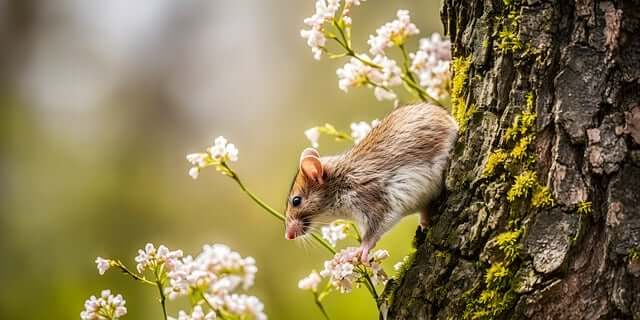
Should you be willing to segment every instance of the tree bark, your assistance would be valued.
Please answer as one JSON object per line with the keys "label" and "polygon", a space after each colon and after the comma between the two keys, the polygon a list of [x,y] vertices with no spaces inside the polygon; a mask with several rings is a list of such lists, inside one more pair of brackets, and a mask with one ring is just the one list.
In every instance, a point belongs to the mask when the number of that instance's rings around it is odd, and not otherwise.
{"label": "tree bark", "polygon": [[[445,0],[441,13],[445,28],[451,38],[454,61],[470,61],[468,70],[454,64],[453,99],[460,98],[466,110],[462,119],[463,130],[454,149],[446,182],[448,193],[441,205],[432,212],[432,224],[426,234],[416,233],[416,254],[399,278],[389,283],[380,303],[388,308],[387,319],[640,319],[640,137],[640,1]],[[523,139],[531,139],[523,157],[515,150]],[[528,132],[523,119],[527,113],[535,115],[535,120]],[[522,183],[518,178],[528,172],[533,173],[534,182]],[[545,186],[550,193],[551,203],[540,204]],[[455,96],[456,81],[462,85],[459,98]],[[502,163],[490,157],[503,151]]]}

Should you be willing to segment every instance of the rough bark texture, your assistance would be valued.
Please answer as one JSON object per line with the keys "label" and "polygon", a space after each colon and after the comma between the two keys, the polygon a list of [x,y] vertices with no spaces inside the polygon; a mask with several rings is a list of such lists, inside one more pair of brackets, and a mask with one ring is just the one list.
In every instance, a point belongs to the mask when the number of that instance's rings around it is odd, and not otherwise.
{"label": "rough bark texture", "polygon": [[[640,319],[640,258],[634,258],[640,247],[640,1],[558,0],[554,1],[446,0],[442,9],[443,21],[452,41],[454,58],[472,57],[461,97],[468,108],[475,105],[455,148],[447,178],[448,198],[435,212],[430,231],[416,236],[416,255],[402,276],[387,287],[387,295],[381,303],[388,306],[387,319],[460,319],[464,318],[507,319]],[[483,175],[490,154],[498,149],[509,151],[515,146],[505,138],[505,132],[529,105],[536,118],[528,153],[534,160],[496,169],[495,175]],[[517,175],[527,168],[535,172],[538,185],[549,187],[555,204],[538,207],[532,205],[530,193],[512,201],[506,199]],[[516,258],[507,260],[496,236],[518,230]],[[495,276],[491,268],[497,264],[505,267],[507,274],[498,275],[499,281],[487,279]],[[509,42],[509,35],[517,40]]]}

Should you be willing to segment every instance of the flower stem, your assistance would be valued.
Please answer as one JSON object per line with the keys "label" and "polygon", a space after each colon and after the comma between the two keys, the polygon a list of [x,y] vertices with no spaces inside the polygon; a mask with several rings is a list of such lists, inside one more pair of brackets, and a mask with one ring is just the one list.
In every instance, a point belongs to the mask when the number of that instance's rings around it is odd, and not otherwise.
{"label": "flower stem", "polygon": [[132,277],[134,279],[143,283],[155,286],[155,283],[148,280],[136,274],[131,271],[120,261],[116,261],[117,265],[116,265],[123,273],[128,275]]}
{"label": "flower stem", "polygon": [[332,247],[324,240],[314,233],[311,233],[312,237],[324,247],[328,250],[333,254],[335,255],[336,254],[336,250]]}
{"label": "flower stem", "polygon": [[154,267],[155,284],[157,287],[159,292],[160,298],[160,303],[162,308],[164,319],[164,320],[168,320],[166,305],[166,297],[164,291],[164,287],[161,275],[164,271],[164,264],[163,264],[159,266],[157,264],[155,268]]}
{"label": "flower stem", "polygon": [[376,302],[376,306],[377,305],[378,299],[379,297],[375,287],[369,275],[366,270],[361,267],[363,266],[359,266],[358,268],[360,272],[363,276],[365,280],[364,284],[367,288]]}
{"label": "flower stem", "polygon": [[326,310],[322,304],[321,299],[317,292],[313,292],[315,304],[320,310],[326,320],[330,320],[330,318]]}
{"label": "flower stem", "polygon": [[[398,47],[400,47],[403,57],[403,64],[404,74],[400,77],[406,85],[415,92],[422,101],[433,103],[441,107],[445,107],[441,102],[430,95],[419,85],[417,83],[413,74],[409,68],[409,59],[407,51],[403,43]],[[334,25],[338,30],[343,40],[342,42],[338,37],[332,37],[345,51],[342,55],[353,57],[366,65],[378,69],[382,69],[382,66],[360,56],[354,51],[348,43],[343,31],[334,21]]]}
{"label": "flower stem", "polygon": [[[403,43],[397,46],[399,47],[402,54],[403,60],[403,70],[405,74],[405,75],[412,83],[416,83],[415,78],[409,67],[409,59],[407,51]],[[417,90],[416,88],[412,87],[411,88],[418,94],[419,98],[423,101],[427,101],[427,93],[422,90]]]}
{"label": "flower stem", "polygon": [[168,319],[166,305],[166,297],[163,291],[163,286],[160,280],[157,280],[156,283],[160,296],[160,305],[161,303],[164,319],[166,320]]}
{"label": "flower stem", "polygon": [[268,205],[249,190],[246,187],[242,182],[237,174],[229,168],[232,177],[243,191],[259,206],[264,209],[273,216],[282,222],[285,222],[285,217],[279,212],[274,209]]}
{"label": "flower stem", "polygon": [[201,297],[209,308],[214,312],[215,312],[218,317],[223,320],[225,320],[227,319],[225,315],[223,314],[222,310],[216,310],[206,297],[204,293],[205,292],[200,292],[200,295]]}
{"label": "flower stem", "polygon": [[[229,167],[228,167],[225,162],[224,166],[229,170],[230,175],[243,191],[259,206],[264,209],[273,216],[279,220],[284,223],[285,219],[284,215],[274,209],[268,205],[254,194],[254,193],[247,189],[240,179],[238,175]],[[333,248],[325,241],[316,234],[311,232],[312,237],[319,243],[333,254],[337,253],[334,248]]]}

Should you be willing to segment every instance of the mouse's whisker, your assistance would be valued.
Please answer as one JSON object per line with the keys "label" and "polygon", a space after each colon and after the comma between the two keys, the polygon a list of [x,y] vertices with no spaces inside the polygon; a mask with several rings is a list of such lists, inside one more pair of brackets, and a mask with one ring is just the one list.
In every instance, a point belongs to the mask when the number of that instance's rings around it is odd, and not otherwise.
{"label": "mouse's whisker", "polygon": [[310,232],[308,233],[307,233],[303,236],[302,237],[303,241],[307,244],[309,248],[316,247],[316,243],[313,241],[312,241],[311,237],[312,237]]}
{"label": "mouse's whisker", "polygon": [[304,249],[304,250],[308,252],[309,250],[309,246],[307,242],[305,241],[304,240],[302,236],[300,237],[298,237],[299,241],[295,241],[298,246]]}

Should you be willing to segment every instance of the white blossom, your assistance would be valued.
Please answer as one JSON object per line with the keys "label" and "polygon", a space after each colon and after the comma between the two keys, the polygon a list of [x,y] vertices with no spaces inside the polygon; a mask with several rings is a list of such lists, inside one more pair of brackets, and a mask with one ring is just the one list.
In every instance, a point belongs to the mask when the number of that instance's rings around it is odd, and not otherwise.
{"label": "white blossom", "polygon": [[376,250],[373,254],[373,259],[374,261],[378,261],[383,260],[389,257],[389,254],[387,250],[379,249],[381,250]]}
{"label": "white blossom", "polygon": [[385,24],[376,30],[376,35],[371,35],[368,41],[370,48],[370,52],[375,55],[383,55],[385,49],[393,46],[394,45],[402,45],[408,36],[418,34],[419,32],[418,28],[410,21],[409,11],[405,10],[397,10],[397,19],[394,20]]}
{"label": "white blossom", "polygon": [[397,95],[392,91],[388,89],[381,87],[376,87],[374,90],[374,95],[378,101],[390,100],[394,101],[397,99]]}
{"label": "white blossom", "polygon": [[85,309],[80,314],[80,318],[83,320],[95,320],[110,319],[115,320],[120,318],[127,314],[127,309],[125,306],[126,302],[120,294],[116,295],[117,296],[112,295],[110,290],[103,290],[99,298],[92,296],[87,300],[86,300],[84,305]]}
{"label": "white blossom", "polygon": [[193,309],[191,314],[189,314],[183,311],[179,311],[178,318],[178,320],[211,320],[216,319],[216,315],[215,312],[211,311],[205,314],[205,313],[201,306],[200,305],[196,305]]}
{"label": "white blossom", "polygon": [[322,280],[321,276],[314,270],[306,277],[302,279],[298,282],[298,288],[304,290],[310,290],[314,292],[317,291],[318,286],[319,284]]}
{"label": "white blossom", "polygon": [[104,275],[107,270],[111,267],[111,262],[110,260],[99,257],[97,257],[95,261],[98,271],[100,275]]}
{"label": "white blossom", "polygon": [[351,13],[351,8],[354,6],[359,6],[361,3],[367,1],[365,0],[345,0],[345,5],[342,14],[342,19],[345,23],[346,25],[350,25],[352,24],[352,20],[350,15]]}
{"label": "white blossom", "polygon": [[420,85],[426,89],[427,93],[437,99],[441,99],[448,96],[449,83],[451,75],[450,72],[451,56],[450,47],[450,40],[442,38],[439,33],[435,33],[429,38],[420,39],[420,49],[415,53],[410,54],[411,62],[410,70],[416,73],[419,79]]}
{"label": "white blossom", "polygon": [[369,261],[363,262],[359,260],[360,256],[358,248],[354,247],[348,247],[337,253],[332,260],[325,261],[324,268],[320,273],[321,276],[329,279],[330,284],[342,293],[349,293],[363,276],[356,270],[356,266],[362,266],[371,272],[371,279],[374,284],[381,283],[385,283],[387,279],[387,275],[382,268],[380,261],[388,257],[388,253],[383,250],[377,250],[370,255]]}
{"label": "white blossom", "polygon": [[311,128],[306,130],[304,133],[307,138],[310,142],[312,146],[312,147],[316,148],[320,147],[318,142],[320,137],[320,132],[318,128],[319,127],[313,127]]}
{"label": "white blossom", "polygon": [[363,2],[367,1],[365,0],[345,0],[345,4],[349,6],[353,5],[358,6]]}
{"label": "white blossom", "polygon": [[405,255],[402,260],[396,263],[393,267],[395,271],[399,271],[403,269],[404,266],[408,263],[409,263],[410,257],[410,255]]}
{"label": "white blossom", "polygon": [[169,285],[166,291],[171,299],[188,294],[192,288],[197,288],[206,290],[211,294],[226,294],[241,286],[246,290],[253,285],[257,268],[255,264],[255,260],[251,257],[242,258],[239,253],[232,251],[228,246],[217,244],[212,245],[205,245],[201,253],[193,259],[190,255],[177,261],[174,269],[168,273],[169,281]]}
{"label": "white blossom", "polygon": [[264,306],[260,300],[256,297],[242,294],[232,294],[224,296],[224,309],[229,312],[237,316],[242,319],[265,320],[268,318],[264,312]]}
{"label": "white blossom", "polygon": [[[369,79],[369,74],[373,72],[374,69],[372,67],[365,64],[360,60],[355,58],[351,58],[349,62],[345,64],[342,68],[337,69],[336,73],[339,79],[338,84],[339,88],[347,93],[349,88],[361,86],[367,84],[367,80]],[[369,59],[367,55],[363,55],[363,59]]]}
{"label": "white blossom", "polygon": [[194,180],[198,178],[200,171],[200,167],[191,167],[188,172],[189,176],[191,176]]}
{"label": "white blossom", "polygon": [[315,4],[315,13],[311,16],[305,19],[304,18],[304,23],[310,27],[309,29],[302,29],[300,32],[301,37],[307,40],[307,44],[312,50],[315,60],[320,60],[326,41],[326,37],[324,33],[324,23],[335,17],[335,15],[340,6],[340,0],[317,0]]}
{"label": "white blossom", "polygon": [[344,249],[336,254],[332,260],[325,261],[324,268],[319,274],[323,277],[328,278],[331,284],[342,293],[347,293],[351,291],[358,280],[359,276],[354,270],[355,266],[353,265],[358,263],[358,249],[354,247],[350,247]]}
{"label": "white blossom", "polygon": [[374,94],[378,100],[395,100],[396,96],[390,88],[402,84],[401,76],[402,72],[401,68],[397,65],[396,61],[384,56],[375,56],[372,60],[366,55],[360,55],[361,59],[368,61],[370,60],[373,64],[379,66],[379,68],[366,64],[359,59],[353,58],[341,68],[335,71],[339,79],[338,85],[341,90],[348,92],[349,88],[364,86],[374,87]]}
{"label": "white blossom", "polygon": [[220,136],[215,139],[213,144],[207,148],[207,153],[192,153],[187,155],[186,159],[190,162],[192,166],[187,173],[194,179],[198,179],[201,169],[211,165],[216,165],[219,171],[222,163],[228,161],[234,162],[238,160],[239,151],[234,144],[228,142],[226,138]]}
{"label": "white blossom", "polygon": [[214,141],[214,144],[208,148],[208,152],[213,159],[222,161],[227,160],[234,162],[238,160],[238,150],[233,143],[228,143],[227,139],[222,136],[218,136]]}
{"label": "white blossom", "polygon": [[165,271],[169,271],[173,270],[177,263],[179,258],[183,257],[183,253],[181,250],[171,251],[165,246],[161,245],[156,249],[153,244],[147,243],[143,249],[138,250],[138,255],[134,258],[137,263],[136,267],[138,272],[142,273],[148,268],[154,268],[164,264]]}
{"label": "white blossom", "polygon": [[202,167],[206,166],[209,158],[209,155],[206,153],[194,153],[186,155],[186,158],[192,165]]}
{"label": "white blossom", "polygon": [[354,140],[356,144],[362,141],[370,131],[380,123],[379,119],[375,119],[370,124],[364,121],[351,123],[350,128],[351,126],[351,135]]}
{"label": "white blossom", "polygon": [[326,43],[326,38],[323,31],[320,28],[313,27],[305,31],[304,29],[300,31],[300,35],[307,40],[307,44],[311,49],[315,60],[320,60],[323,52],[323,48]]}
{"label": "white blossom", "polygon": [[342,223],[331,223],[330,225],[321,227],[321,231],[322,237],[334,247],[335,247],[338,241],[346,238],[345,230],[347,227],[347,225]]}
{"label": "white blossom", "polygon": [[402,84],[401,76],[402,72],[401,68],[398,66],[396,61],[385,56],[379,55],[374,57],[373,62],[378,65],[382,67],[380,70],[376,69],[377,72],[373,72],[370,77],[370,80],[376,84],[381,86],[388,87],[396,86]]}

